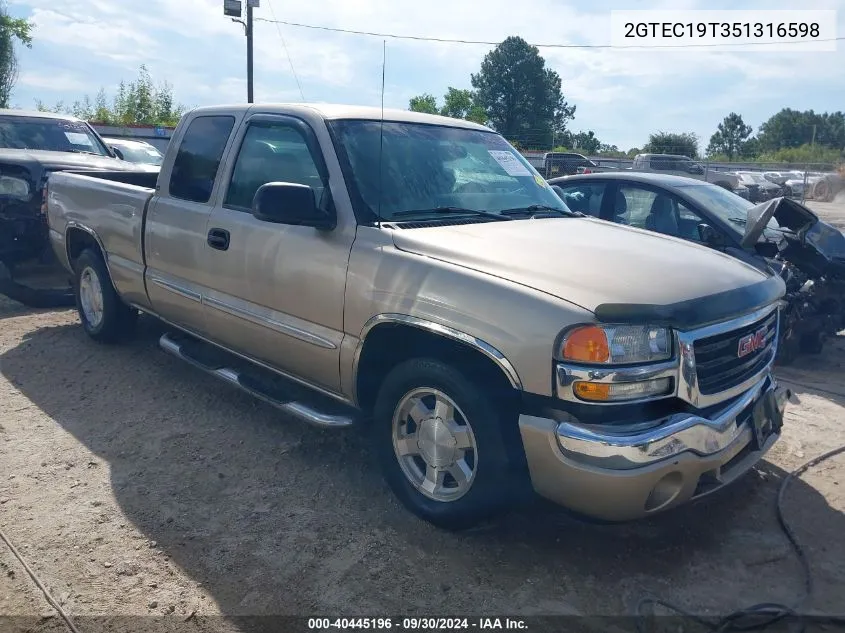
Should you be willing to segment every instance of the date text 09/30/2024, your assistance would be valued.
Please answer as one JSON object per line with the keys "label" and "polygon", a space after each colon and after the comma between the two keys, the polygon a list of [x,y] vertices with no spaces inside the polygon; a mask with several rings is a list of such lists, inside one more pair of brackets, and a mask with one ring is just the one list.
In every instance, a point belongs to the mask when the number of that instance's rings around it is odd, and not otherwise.
{"label": "date text 09/30/2024", "polygon": [[482,617],[467,618],[463,617],[450,618],[436,617],[393,617],[353,618],[309,618],[307,624],[308,631],[356,630],[389,630],[393,629],[407,631],[489,630],[527,630],[527,626],[524,620],[518,618]]}

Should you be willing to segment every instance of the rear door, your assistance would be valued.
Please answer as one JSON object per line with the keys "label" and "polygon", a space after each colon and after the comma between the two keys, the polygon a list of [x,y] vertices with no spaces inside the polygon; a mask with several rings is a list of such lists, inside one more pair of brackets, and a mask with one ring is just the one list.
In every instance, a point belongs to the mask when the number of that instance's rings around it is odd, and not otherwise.
{"label": "rear door", "polygon": [[161,189],[150,203],[145,231],[146,277],[147,291],[154,311],[168,321],[200,333],[208,333],[202,300],[210,282],[208,271],[204,265],[207,248],[206,226],[212,210],[213,197],[217,194],[217,173],[232,132],[237,122],[237,117],[230,114],[203,114],[186,123],[182,137],[173,139],[177,154],[162,176]]}

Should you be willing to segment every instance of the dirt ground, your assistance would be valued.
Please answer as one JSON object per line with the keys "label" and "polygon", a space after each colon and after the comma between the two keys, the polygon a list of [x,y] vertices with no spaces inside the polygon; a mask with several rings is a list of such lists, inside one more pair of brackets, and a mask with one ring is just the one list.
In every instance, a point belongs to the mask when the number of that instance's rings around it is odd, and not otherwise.
{"label": "dirt ground", "polygon": [[[68,613],[74,616],[157,615],[180,630],[237,631],[241,626],[225,617],[201,621],[200,615],[438,615],[627,614],[644,594],[654,594],[698,613],[721,613],[762,601],[792,602],[802,589],[800,568],[777,525],[773,508],[777,489],[785,474],[812,456],[845,443],[845,337],[840,336],[820,355],[778,372],[801,401],[788,407],[784,436],[758,469],[729,488],[687,507],[645,521],[619,526],[586,524],[540,502],[481,529],[458,535],[438,531],[403,511],[388,492],[358,431],[320,431],[295,421],[158,351],[159,324],[142,318],[137,339],[121,347],[100,347],[86,338],[73,311],[35,312],[0,298],[0,526]],[[837,457],[791,484],[785,511],[806,548],[817,583],[811,611],[845,614],[845,457]],[[66,631],[17,560],[0,541],[0,616],[36,616],[26,621],[0,619],[0,631]]]}

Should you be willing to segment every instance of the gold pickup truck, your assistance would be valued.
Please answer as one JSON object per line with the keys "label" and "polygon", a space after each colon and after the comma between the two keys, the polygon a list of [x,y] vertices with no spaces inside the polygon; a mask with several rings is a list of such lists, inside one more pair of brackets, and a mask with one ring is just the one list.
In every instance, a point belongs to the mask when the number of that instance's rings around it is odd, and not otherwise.
{"label": "gold pickup truck", "polygon": [[140,311],[171,326],[159,343],[164,350],[302,420],[323,427],[365,426],[387,482],[404,505],[421,517],[449,530],[467,527],[536,492],[579,513],[612,521],[640,518],[708,494],[748,471],[779,437],[787,395],[770,373],[776,349],[783,281],[709,248],[572,213],[528,162],[497,133],[471,122],[409,112],[359,107],[297,104],[203,107],[183,116],[158,174],[56,173],[49,178],[46,210],[52,246],[64,266],[73,273],[81,325],[93,340],[112,343],[128,337]]}

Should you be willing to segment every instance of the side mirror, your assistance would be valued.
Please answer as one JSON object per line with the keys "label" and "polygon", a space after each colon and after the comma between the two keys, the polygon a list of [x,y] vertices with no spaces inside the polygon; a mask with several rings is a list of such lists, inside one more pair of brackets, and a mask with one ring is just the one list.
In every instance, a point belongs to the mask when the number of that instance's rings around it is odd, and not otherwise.
{"label": "side mirror", "polygon": [[698,233],[701,240],[704,243],[711,246],[716,246],[720,244],[719,235],[715,229],[706,223],[702,223],[698,225]]}
{"label": "side mirror", "polygon": [[111,147],[112,152],[113,152],[115,157],[121,160],[125,160],[123,155],[120,151],[120,150],[115,147]]}
{"label": "side mirror", "polygon": [[253,200],[252,213],[257,219],[267,222],[299,226],[309,226],[321,230],[333,230],[336,225],[336,218],[317,207],[313,189],[307,185],[279,182],[271,182],[263,185],[257,190]]}

